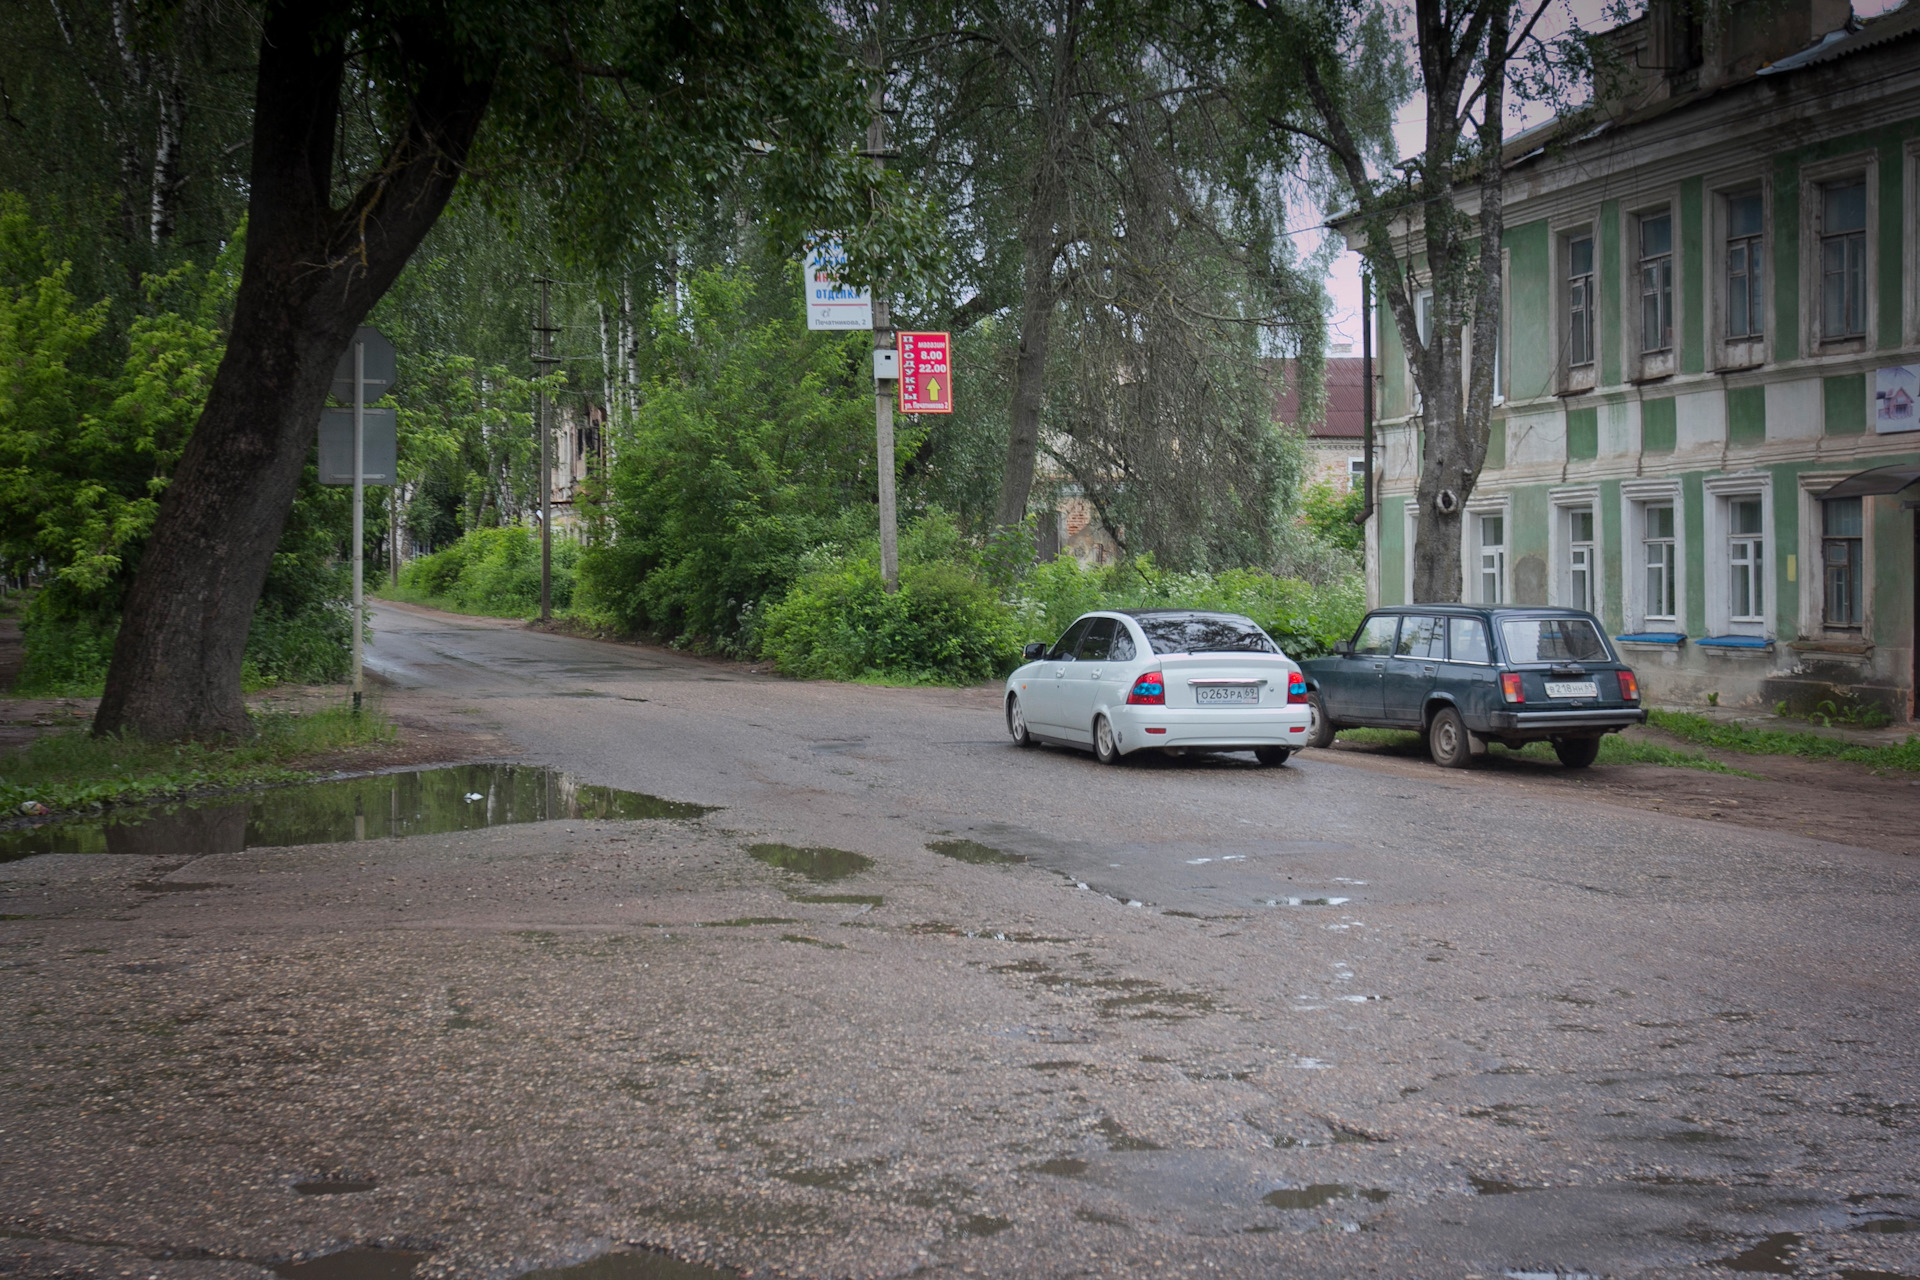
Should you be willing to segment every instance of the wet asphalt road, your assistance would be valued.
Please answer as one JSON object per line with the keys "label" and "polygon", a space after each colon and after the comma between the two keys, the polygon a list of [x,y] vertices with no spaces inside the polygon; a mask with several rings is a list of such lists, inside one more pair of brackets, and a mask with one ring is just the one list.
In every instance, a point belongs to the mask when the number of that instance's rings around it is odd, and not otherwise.
{"label": "wet asphalt road", "polygon": [[[717,807],[698,823],[558,824],[136,869],[146,892],[55,859],[3,868],[39,922],[7,926],[16,973],[0,1092],[35,1114],[0,1131],[0,1209],[24,1245],[13,1271],[111,1273],[131,1248],[182,1274],[226,1274],[358,1243],[433,1250],[420,1274],[508,1275],[640,1242],[760,1274],[1702,1275],[1920,1276],[1920,1009],[1916,1009],[1917,869],[1897,856],[1543,795],[1470,773],[1414,777],[1307,752],[1279,770],[1239,757],[1142,760],[1105,770],[1083,755],[1009,747],[991,693],[796,684],[686,657],[381,607],[368,666],[583,780]],[[161,1104],[120,1110],[69,1125],[48,1102],[140,1061],[92,1023],[125,994],[133,960],[204,975],[208,987],[139,997],[199,1010],[208,1063],[264,1018],[288,1017],[287,1067]],[[745,855],[765,840],[859,852],[874,866],[830,885],[806,885]],[[293,1178],[379,1171],[380,1191],[291,1202]],[[192,1190],[100,1171],[146,1146]],[[386,1063],[354,1098],[329,1063]],[[152,893],[161,876],[232,893]],[[208,957],[241,949],[259,972]]]}

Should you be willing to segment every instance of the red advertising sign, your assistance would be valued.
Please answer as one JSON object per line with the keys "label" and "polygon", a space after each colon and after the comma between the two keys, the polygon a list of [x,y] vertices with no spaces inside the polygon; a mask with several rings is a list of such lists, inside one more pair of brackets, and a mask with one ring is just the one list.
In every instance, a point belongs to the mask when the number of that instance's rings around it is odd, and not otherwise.
{"label": "red advertising sign", "polygon": [[896,336],[899,361],[899,410],[903,413],[952,413],[952,390],[949,333],[901,332]]}

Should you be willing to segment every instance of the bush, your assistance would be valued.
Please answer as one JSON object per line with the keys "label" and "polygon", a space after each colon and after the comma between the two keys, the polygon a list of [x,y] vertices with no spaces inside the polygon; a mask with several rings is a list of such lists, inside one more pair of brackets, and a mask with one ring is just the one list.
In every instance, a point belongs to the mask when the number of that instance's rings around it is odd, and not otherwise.
{"label": "bush", "polygon": [[807,574],[780,603],[767,610],[758,630],[762,652],[784,673],[802,678],[850,680],[871,675],[896,683],[968,684],[983,681],[1009,670],[1019,655],[1017,620],[988,587],[954,563],[910,564],[902,568],[898,593],[885,593],[877,564],[864,557]]}
{"label": "bush", "polygon": [[[410,562],[401,571],[401,586],[417,596],[453,604],[458,611],[491,616],[522,617],[538,612],[540,588],[540,543],[534,531],[522,525],[471,530],[446,549]],[[571,541],[556,541],[552,548],[551,605],[556,611],[570,608],[582,548]]]}

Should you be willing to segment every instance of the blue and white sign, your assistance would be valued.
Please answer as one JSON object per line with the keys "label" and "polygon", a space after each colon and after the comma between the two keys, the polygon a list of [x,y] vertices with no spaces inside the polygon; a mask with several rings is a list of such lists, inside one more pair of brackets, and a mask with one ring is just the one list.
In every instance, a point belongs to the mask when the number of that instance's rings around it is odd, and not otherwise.
{"label": "blue and white sign", "polygon": [[871,330],[873,326],[872,298],[869,290],[854,290],[840,283],[836,277],[845,260],[839,241],[826,241],[808,252],[804,272],[808,330]]}

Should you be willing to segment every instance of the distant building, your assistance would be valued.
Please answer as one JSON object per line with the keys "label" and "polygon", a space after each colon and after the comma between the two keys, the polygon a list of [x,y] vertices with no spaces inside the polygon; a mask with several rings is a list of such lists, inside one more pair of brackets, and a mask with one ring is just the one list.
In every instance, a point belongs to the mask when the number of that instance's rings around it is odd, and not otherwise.
{"label": "distant building", "polygon": [[1344,353],[1351,348],[1342,345],[1326,359],[1323,413],[1302,422],[1295,360],[1277,361],[1274,421],[1304,428],[1315,463],[1310,481],[1327,480],[1342,490],[1359,489],[1364,470],[1363,427],[1364,360]]}
{"label": "distant building", "polygon": [[[1661,0],[1611,36],[1625,66],[1640,69],[1601,123],[1553,124],[1514,138],[1506,153],[1504,309],[1491,449],[1463,527],[1464,599],[1591,608],[1606,622],[1655,702],[1814,708],[1823,700],[1877,702],[1897,718],[1915,716],[1920,427],[1912,408],[1920,365],[1920,0],[1863,23],[1835,0],[1736,0],[1711,6]],[[1380,325],[1381,500],[1368,532],[1369,598],[1378,603],[1409,602],[1420,420],[1402,347],[1392,322]],[[1418,224],[1397,226],[1397,249],[1417,252]]]}

